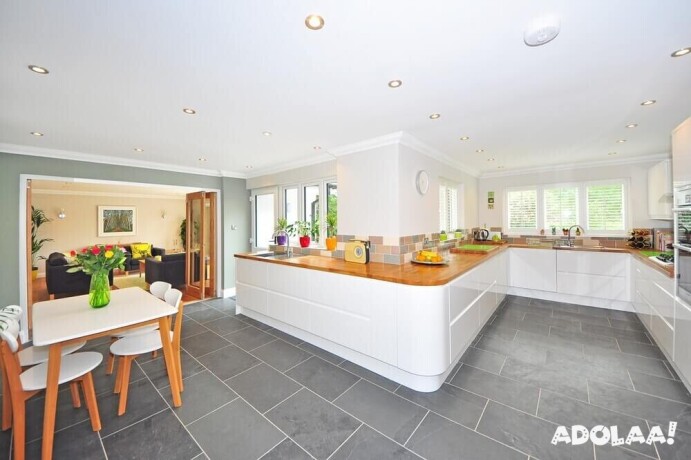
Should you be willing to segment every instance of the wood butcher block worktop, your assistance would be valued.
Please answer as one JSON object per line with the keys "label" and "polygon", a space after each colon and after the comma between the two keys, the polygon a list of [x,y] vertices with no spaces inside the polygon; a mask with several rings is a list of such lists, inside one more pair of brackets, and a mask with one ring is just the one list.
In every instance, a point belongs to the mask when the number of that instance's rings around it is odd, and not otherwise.
{"label": "wood butcher block worktop", "polygon": [[652,261],[635,249],[595,247],[557,248],[545,246],[535,246],[520,244],[505,244],[485,254],[450,254],[448,264],[444,265],[426,265],[409,263],[398,265],[379,263],[357,264],[334,258],[320,256],[304,255],[286,259],[275,259],[256,256],[249,253],[236,254],[235,257],[309,269],[362,277],[408,285],[421,286],[438,286],[446,284],[487,260],[511,247],[564,251],[591,252],[629,253],[647,265],[673,278],[673,267],[666,267]]}
{"label": "wood butcher block worktop", "polygon": [[486,254],[450,254],[448,265],[428,265],[408,263],[400,265],[387,264],[371,262],[367,264],[359,264],[328,257],[307,255],[278,260],[269,258],[254,256],[249,253],[236,254],[235,257],[329,272],[362,277],[408,285],[421,286],[438,286],[446,284],[475,267],[505,250],[507,246],[503,246]]}

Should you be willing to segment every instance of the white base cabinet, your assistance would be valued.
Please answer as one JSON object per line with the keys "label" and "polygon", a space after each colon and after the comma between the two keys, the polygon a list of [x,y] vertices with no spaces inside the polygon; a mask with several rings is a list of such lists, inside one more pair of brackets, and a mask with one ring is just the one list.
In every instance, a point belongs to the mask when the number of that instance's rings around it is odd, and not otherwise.
{"label": "white base cabinet", "polygon": [[630,255],[613,253],[560,250],[556,250],[557,256],[557,292],[567,294],[605,299],[625,301],[630,300],[628,270]]}
{"label": "white base cabinet", "polygon": [[674,363],[682,378],[685,379],[687,386],[691,386],[691,308],[682,301],[676,300],[676,307],[675,328],[674,341]]}
{"label": "white base cabinet", "polygon": [[511,287],[551,292],[556,292],[557,288],[556,267],[556,251],[551,249],[539,249],[511,248],[509,258],[509,281]]}

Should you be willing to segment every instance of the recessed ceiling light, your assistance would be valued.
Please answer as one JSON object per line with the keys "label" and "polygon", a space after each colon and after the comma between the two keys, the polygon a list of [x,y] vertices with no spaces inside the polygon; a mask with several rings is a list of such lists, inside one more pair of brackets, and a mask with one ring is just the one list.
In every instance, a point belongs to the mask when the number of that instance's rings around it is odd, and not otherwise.
{"label": "recessed ceiling light", "polygon": [[134,148],[134,151],[138,152],[142,152],[145,150],[141,148]]}
{"label": "recessed ceiling light", "polygon": [[314,148],[312,149],[317,150],[321,150],[322,147],[317,145],[316,145],[312,147]]}
{"label": "recessed ceiling light", "polygon": [[617,155],[617,152],[609,152],[608,155],[610,156]]}
{"label": "recessed ceiling light", "polygon": [[620,139],[615,142],[619,143],[625,143],[626,141],[626,139]]}
{"label": "recessed ceiling light", "polygon": [[461,141],[465,141],[470,139],[469,136],[464,136],[460,138]]}
{"label": "recessed ceiling light", "polygon": [[638,124],[636,123],[630,123],[625,126],[627,128],[634,128],[638,126]]}
{"label": "recessed ceiling light", "polygon": [[183,108],[183,112],[187,114],[196,114],[196,111],[194,109],[188,108]]}
{"label": "recessed ceiling light", "polygon": [[656,100],[646,100],[642,102],[641,101],[640,105],[645,106],[647,106],[652,105],[656,103]]}
{"label": "recessed ceiling light", "polygon": [[200,157],[199,156],[198,161],[202,162],[206,162],[208,160],[204,157]]}
{"label": "recessed ceiling light", "polygon": [[428,116],[430,117],[428,118],[432,119],[436,119],[440,118],[441,115],[438,113],[434,113]]}
{"label": "recessed ceiling light", "polygon": [[245,168],[247,169],[251,169],[254,167],[251,165],[246,165]]}
{"label": "recessed ceiling light", "polygon": [[268,131],[264,131],[261,133],[265,136],[267,136],[267,137],[272,135],[272,133]]}
{"label": "recessed ceiling light", "polygon": [[31,132],[30,134],[37,137],[41,137],[45,135],[44,134],[40,132]]}
{"label": "recessed ceiling light", "polygon": [[496,169],[504,169],[504,166],[500,165],[496,167],[498,168]]}
{"label": "recessed ceiling light", "polygon": [[392,80],[388,82],[388,86],[392,88],[397,88],[401,86],[402,85],[402,81],[400,80]]}
{"label": "recessed ceiling light", "polygon": [[680,57],[688,54],[691,53],[691,47],[686,47],[688,48],[684,48],[674,51],[671,55],[671,57]]}
{"label": "recessed ceiling light", "polygon": [[49,73],[49,70],[45,68],[39,66],[33,65],[29,65],[28,68],[32,71],[39,74],[43,74],[44,75]]}
{"label": "recessed ceiling light", "polygon": [[495,158],[489,158],[486,160],[490,162],[495,161]]}
{"label": "recessed ceiling light", "polygon": [[313,30],[319,30],[323,28],[325,23],[324,19],[320,16],[315,14],[310,14],[312,15],[307,16],[305,20],[305,24],[308,29]]}
{"label": "recessed ceiling light", "polygon": [[478,149],[474,152],[479,153],[485,152],[484,151],[484,149]]}

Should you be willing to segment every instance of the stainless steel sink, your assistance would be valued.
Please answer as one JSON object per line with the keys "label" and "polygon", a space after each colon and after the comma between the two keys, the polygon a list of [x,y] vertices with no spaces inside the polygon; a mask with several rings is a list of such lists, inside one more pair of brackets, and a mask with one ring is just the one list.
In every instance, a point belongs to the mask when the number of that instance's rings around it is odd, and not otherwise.
{"label": "stainless steel sink", "polygon": [[302,254],[294,254],[290,255],[284,253],[263,252],[265,253],[256,253],[251,255],[256,257],[260,257],[273,260],[282,260],[291,258],[295,258],[305,256]]}

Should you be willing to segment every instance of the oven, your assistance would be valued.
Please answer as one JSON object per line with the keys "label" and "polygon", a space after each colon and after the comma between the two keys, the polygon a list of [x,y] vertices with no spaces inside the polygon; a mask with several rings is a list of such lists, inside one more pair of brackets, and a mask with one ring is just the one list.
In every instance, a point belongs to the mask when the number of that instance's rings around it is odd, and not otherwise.
{"label": "oven", "polygon": [[674,254],[674,265],[677,284],[676,295],[687,303],[691,305],[691,206],[685,206],[686,196],[691,197],[691,186],[686,187],[675,190],[675,201],[677,205],[674,209],[674,231],[675,235]]}
{"label": "oven", "polygon": [[683,300],[688,304],[691,305],[691,252],[679,248],[675,248],[675,269],[677,276],[677,296]]}

